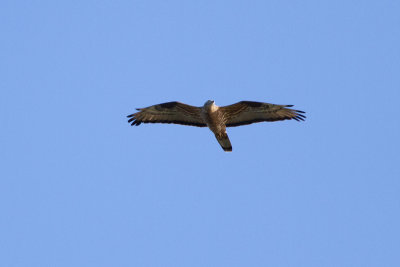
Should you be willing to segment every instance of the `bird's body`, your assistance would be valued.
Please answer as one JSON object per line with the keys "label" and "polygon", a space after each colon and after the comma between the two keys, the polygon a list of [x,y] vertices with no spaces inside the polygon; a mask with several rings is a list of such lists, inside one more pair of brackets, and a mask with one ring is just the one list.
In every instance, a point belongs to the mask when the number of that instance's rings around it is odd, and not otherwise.
{"label": "bird's body", "polygon": [[232,151],[232,147],[228,136],[226,132],[226,127],[223,114],[218,106],[214,105],[214,101],[208,100],[202,108],[201,114],[203,119],[206,123],[209,129],[214,133],[217,140],[220,144],[224,151]]}
{"label": "bird's body", "polygon": [[137,126],[143,123],[171,123],[201,127],[208,127],[214,133],[217,140],[221,146],[225,151],[232,151],[232,147],[228,136],[226,132],[226,127],[232,127],[265,121],[292,120],[303,121],[305,118],[303,111],[288,109],[293,105],[278,105],[260,102],[242,101],[232,105],[221,107],[216,106],[214,101],[209,100],[201,107],[196,107],[177,102],[169,102],[151,106],[146,108],[142,108],[136,113],[127,116],[130,118],[127,122]]}

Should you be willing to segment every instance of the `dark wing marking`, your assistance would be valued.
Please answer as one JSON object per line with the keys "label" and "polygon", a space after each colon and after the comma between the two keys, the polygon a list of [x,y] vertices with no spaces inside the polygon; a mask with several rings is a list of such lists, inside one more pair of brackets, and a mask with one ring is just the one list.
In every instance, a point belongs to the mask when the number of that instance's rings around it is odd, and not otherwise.
{"label": "dark wing marking", "polygon": [[134,125],[138,126],[142,123],[172,123],[177,124],[194,126],[201,127],[207,127],[201,116],[201,108],[192,106],[174,101],[176,102],[169,102],[151,106],[144,108],[136,109],[140,111],[133,114],[131,114],[126,117],[131,118],[127,121],[133,126]]}
{"label": "dark wing marking", "polygon": [[231,127],[245,125],[254,123],[259,122],[268,121],[273,122],[271,121],[289,120],[293,119],[297,121],[304,121],[306,117],[302,114],[306,112],[298,110],[290,109],[287,107],[291,107],[294,105],[278,105],[260,102],[246,101],[242,101],[232,105],[221,107],[220,110],[224,117],[225,123],[227,127]]}

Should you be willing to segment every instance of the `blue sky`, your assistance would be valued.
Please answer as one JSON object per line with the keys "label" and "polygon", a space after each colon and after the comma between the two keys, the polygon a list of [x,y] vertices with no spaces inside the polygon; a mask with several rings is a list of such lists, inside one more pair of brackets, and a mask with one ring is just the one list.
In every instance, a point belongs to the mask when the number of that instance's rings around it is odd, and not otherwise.
{"label": "blue sky", "polygon": [[[0,3],[0,86],[1,156],[0,183],[0,266],[353,266],[400,266],[400,188],[398,103],[400,98],[400,1],[394,1],[128,1],[6,1]],[[224,153],[208,129],[175,125],[145,125],[130,127],[125,118],[137,108],[174,100],[198,106],[211,98],[219,105],[228,105],[245,99],[280,104],[294,104],[296,108],[307,112],[307,121],[300,123],[293,121],[262,123],[227,129],[234,149],[232,153]]]}

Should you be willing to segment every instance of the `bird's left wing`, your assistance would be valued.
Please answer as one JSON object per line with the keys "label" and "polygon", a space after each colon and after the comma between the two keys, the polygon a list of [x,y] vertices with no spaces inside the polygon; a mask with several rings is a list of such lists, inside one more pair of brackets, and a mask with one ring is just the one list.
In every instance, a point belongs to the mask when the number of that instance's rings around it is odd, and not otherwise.
{"label": "bird's left wing", "polygon": [[138,126],[142,123],[170,123],[203,127],[207,126],[203,120],[201,116],[201,108],[181,103],[176,101],[174,102],[169,102],[151,106],[144,108],[136,109],[140,111],[139,112],[126,116],[131,119],[127,120],[132,126],[134,125]]}
{"label": "bird's left wing", "polygon": [[290,109],[287,107],[291,107],[294,105],[277,105],[268,103],[248,101],[242,101],[235,104],[227,106],[221,107],[220,110],[222,112],[226,126],[231,127],[245,125],[258,122],[268,121],[272,121],[289,120],[293,119],[297,121],[303,121],[306,117],[301,113],[306,113],[299,110]]}

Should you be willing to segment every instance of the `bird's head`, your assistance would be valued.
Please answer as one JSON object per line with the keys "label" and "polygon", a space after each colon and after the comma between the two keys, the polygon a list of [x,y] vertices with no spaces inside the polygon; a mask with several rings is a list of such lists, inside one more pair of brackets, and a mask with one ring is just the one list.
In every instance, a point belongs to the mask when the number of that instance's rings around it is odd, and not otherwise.
{"label": "bird's head", "polygon": [[216,110],[217,108],[217,106],[215,105],[213,100],[209,100],[206,102],[205,103],[203,108],[209,112],[212,112]]}
{"label": "bird's head", "polygon": [[213,105],[215,101],[213,100],[209,100],[205,102],[204,106],[208,107],[206,106],[212,106]]}

